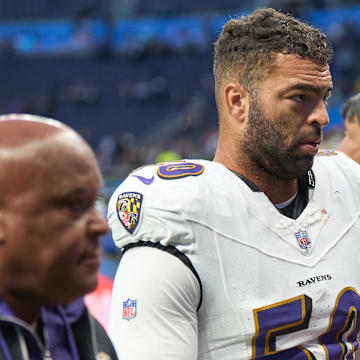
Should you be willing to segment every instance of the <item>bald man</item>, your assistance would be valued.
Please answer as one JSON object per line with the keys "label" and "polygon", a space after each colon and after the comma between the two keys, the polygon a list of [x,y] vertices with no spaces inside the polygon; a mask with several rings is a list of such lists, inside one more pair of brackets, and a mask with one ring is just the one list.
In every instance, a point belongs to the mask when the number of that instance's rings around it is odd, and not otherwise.
{"label": "bald man", "polygon": [[76,132],[58,121],[29,115],[0,115],[0,326],[0,359],[10,360],[31,359],[76,360],[115,360],[116,355],[110,341],[102,328],[86,310],[82,296],[94,290],[97,284],[97,273],[102,253],[99,237],[109,231],[106,222],[95,206],[102,180],[94,154],[90,148]]}

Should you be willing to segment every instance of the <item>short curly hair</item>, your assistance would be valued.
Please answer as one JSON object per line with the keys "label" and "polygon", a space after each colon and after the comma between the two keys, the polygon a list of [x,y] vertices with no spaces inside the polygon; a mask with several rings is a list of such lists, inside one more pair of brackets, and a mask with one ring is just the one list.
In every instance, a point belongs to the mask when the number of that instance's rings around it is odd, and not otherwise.
{"label": "short curly hair", "polygon": [[346,120],[350,122],[355,122],[355,118],[359,123],[360,121],[360,93],[359,93],[355,95],[354,95],[348,99],[345,103],[342,108],[342,116],[343,120]]}
{"label": "short curly hair", "polygon": [[230,20],[224,25],[221,33],[215,44],[215,49],[213,70],[217,86],[226,81],[237,79],[244,88],[249,91],[258,87],[260,82],[274,63],[274,57],[275,53],[297,54],[303,57],[308,57],[320,65],[325,65],[329,63],[333,55],[333,51],[326,35],[319,30],[293,17],[270,8],[262,8],[256,10],[250,15]]}

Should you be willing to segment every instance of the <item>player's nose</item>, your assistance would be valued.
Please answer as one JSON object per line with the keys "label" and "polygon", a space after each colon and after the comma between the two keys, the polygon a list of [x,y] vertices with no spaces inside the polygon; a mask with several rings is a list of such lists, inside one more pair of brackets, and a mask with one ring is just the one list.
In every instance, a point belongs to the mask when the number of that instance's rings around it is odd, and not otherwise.
{"label": "player's nose", "polygon": [[323,101],[319,101],[314,108],[309,117],[310,122],[314,122],[323,127],[327,126],[329,123],[329,116],[327,111],[325,102]]}

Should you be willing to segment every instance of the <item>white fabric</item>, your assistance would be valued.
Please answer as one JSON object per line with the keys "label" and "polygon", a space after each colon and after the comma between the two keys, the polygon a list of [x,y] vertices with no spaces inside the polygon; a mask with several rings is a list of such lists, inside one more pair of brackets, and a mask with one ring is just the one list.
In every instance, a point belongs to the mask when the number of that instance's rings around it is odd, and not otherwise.
{"label": "white fabric", "polygon": [[[108,331],[116,347],[120,359],[129,360],[163,360],[167,359],[178,360],[197,360],[197,316],[196,311],[200,301],[200,289],[198,281],[193,274],[180,260],[164,251],[158,249],[146,247],[132,248],[124,254],[117,272],[114,287],[109,327]],[[122,302],[128,298],[137,300],[137,315],[129,320],[123,320],[122,315]]]}
{"label": "white fabric", "polygon": [[[354,322],[348,324],[355,309],[360,315],[360,240],[360,166],[343,155],[332,152],[323,152],[324,156],[316,156],[313,168],[316,184],[308,205],[297,219],[291,219],[279,213],[263,193],[253,192],[238,177],[218,163],[194,160],[190,162],[203,165],[204,171],[199,175],[167,180],[157,176],[158,166],[151,166],[140,169],[128,177],[115,192],[109,204],[108,218],[116,244],[120,247],[140,241],[146,241],[174,246],[189,258],[200,277],[203,288],[203,303],[198,313],[198,360],[247,360],[273,354],[277,360],[294,358],[311,359],[310,351],[317,360],[326,359],[326,351],[330,352],[330,358],[341,358],[341,350],[348,354],[358,345],[353,334],[359,330],[360,318],[354,330]],[[130,234],[119,221],[116,206],[119,193],[135,191],[143,195],[142,215],[136,232]],[[149,332],[148,339],[176,337],[175,331],[159,322],[157,328],[161,333],[158,338]],[[118,297],[113,309],[130,296],[131,286],[127,291],[124,286],[122,298]],[[148,186],[132,175],[138,175],[155,180]],[[138,321],[148,328],[147,317],[139,310]],[[187,347],[175,342],[177,353],[187,352]],[[129,265],[128,276],[132,279],[130,272],[144,264],[140,263]],[[166,314],[180,311],[174,306],[171,312],[168,308]],[[135,331],[128,335],[136,341],[137,335]],[[343,332],[342,344],[336,334]],[[161,349],[152,349],[157,353],[162,354]],[[139,281],[146,287],[146,280]],[[116,279],[116,287],[122,280]],[[112,316],[112,325],[117,320]],[[191,169],[191,164],[183,163]]]}

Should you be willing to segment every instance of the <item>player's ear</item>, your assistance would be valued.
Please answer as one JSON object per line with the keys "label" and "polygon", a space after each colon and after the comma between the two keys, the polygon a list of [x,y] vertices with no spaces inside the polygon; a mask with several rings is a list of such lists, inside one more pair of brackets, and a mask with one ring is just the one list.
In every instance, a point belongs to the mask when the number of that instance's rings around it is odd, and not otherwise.
{"label": "player's ear", "polygon": [[225,96],[225,105],[229,114],[240,121],[245,121],[247,117],[249,105],[249,95],[247,91],[238,83],[230,83],[225,86],[224,90]]}

